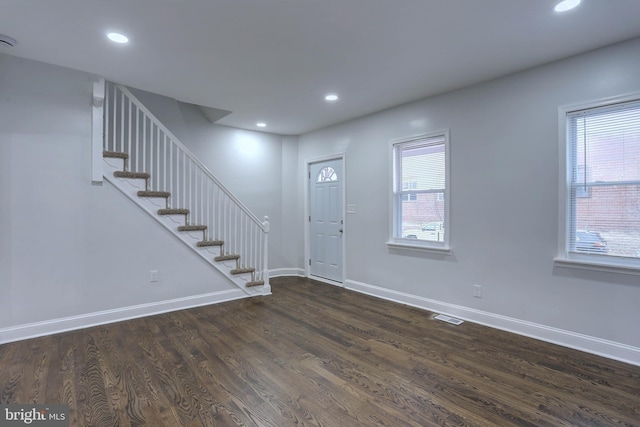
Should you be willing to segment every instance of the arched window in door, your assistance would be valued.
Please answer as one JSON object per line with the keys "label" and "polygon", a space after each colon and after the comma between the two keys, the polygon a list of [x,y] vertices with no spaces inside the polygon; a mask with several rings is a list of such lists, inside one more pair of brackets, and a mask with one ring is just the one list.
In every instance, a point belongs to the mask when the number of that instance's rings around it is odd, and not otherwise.
{"label": "arched window in door", "polygon": [[330,182],[338,181],[338,177],[336,171],[331,167],[328,166],[323,168],[319,171],[317,178],[317,183]]}

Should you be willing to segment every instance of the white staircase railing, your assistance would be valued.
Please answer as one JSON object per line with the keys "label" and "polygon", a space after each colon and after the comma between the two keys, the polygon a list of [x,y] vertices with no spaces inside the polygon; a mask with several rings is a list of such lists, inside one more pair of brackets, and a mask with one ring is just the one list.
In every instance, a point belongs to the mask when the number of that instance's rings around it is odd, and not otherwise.
{"label": "white staircase railing", "polygon": [[127,163],[129,172],[149,172],[148,190],[171,192],[167,208],[189,209],[188,225],[206,225],[205,240],[224,240],[224,255],[234,254],[239,255],[239,268],[255,268],[253,280],[262,281],[268,286],[268,235],[269,227],[268,216],[262,222],[216,178],[132,93],[125,87],[107,81],[104,105],[104,151],[126,153],[128,157]]}

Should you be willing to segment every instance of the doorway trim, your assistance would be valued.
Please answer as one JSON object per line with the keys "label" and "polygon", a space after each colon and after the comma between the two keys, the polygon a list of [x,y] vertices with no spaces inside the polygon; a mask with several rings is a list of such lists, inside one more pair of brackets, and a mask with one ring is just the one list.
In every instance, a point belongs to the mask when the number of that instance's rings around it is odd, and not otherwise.
{"label": "doorway trim", "polygon": [[[314,158],[306,160],[306,165],[304,173],[304,197],[305,203],[304,207],[305,253],[304,263],[305,277],[337,286],[344,287],[347,269],[346,262],[346,236],[348,236],[348,225],[346,219],[346,175],[347,177],[346,152]],[[332,160],[341,160],[343,169],[343,178],[340,182],[342,189],[342,214],[344,222],[343,226],[344,232],[342,242],[342,280],[338,282],[320,277],[310,275],[310,268],[311,246],[310,229],[311,225],[309,220],[310,214],[310,169],[312,164]]]}

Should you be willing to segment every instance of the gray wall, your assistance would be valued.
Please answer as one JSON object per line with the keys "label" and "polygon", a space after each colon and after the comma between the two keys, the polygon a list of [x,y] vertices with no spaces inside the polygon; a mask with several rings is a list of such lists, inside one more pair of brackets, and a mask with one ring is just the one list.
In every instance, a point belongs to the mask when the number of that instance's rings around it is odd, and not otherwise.
{"label": "gray wall", "polygon": [[[11,139],[9,135],[0,131],[0,194],[2,197],[0,205],[0,288],[2,292],[0,295],[0,313],[9,313],[11,310],[11,302],[8,296],[11,291],[11,279],[12,275],[11,254],[11,247],[13,235],[11,228],[11,221],[10,210],[7,202],[12,198],[10,165],[11,153]],[[0,87],[3,87],[3,74],[0,70]]]}
{"label": "gray wall", "polygon": [[[361,283],[378,293],[406,294],[465,308],[469,314],[476,310],[512,318],[638,347],[640,342],[637,326],[640,322],[640,276],[555,267],[553,260],[557,253],[559,166],[558,107],[640,90],[640,40],[635,40],[478,85],[405,105],[304,135],[299,138],[298,174],[301,178],[307,161],[312,158],[342,152],[347,154],[346,203],[357,205],[357,215],[346,215],[346,271],[348,281]],[[451,129],[451,233],[453,253],[450,257],[389,250],[385,243],[389,238],[390,171],[389,140],[443,129]],[[484,292],[482,299],[472,297],[473,284],[482,284]],[[304,191],[298,191],[299,203],[304,203]]]}

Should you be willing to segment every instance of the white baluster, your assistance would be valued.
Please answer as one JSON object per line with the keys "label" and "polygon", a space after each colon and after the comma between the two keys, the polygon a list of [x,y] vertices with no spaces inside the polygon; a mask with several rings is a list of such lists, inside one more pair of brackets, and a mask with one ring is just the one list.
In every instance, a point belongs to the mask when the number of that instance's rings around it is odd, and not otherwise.
{"label": "white baluster", "polygon": [[160,126],[156,126],[157,131],[156,132],[156,140],[154,149],[155,153],[156,164],[152,174],[152,180],[155,181],[154,185],[154,189],[158,189],[159,185],[160,173],[160,164],[161,150],[160,143],[161,131],[159,127]]}
{"label": "white baluster", "polygon": [[121,94],[121,109],[120,128],[121,132],[120,139],[120,150],[118,151],[124,152],[124,119],[125,103],[125,99],[124,94]]}
{"label": "white baluster", "polygon": [[108,83],[105,89],[105,96],[104,119],[104,139],[103,143],[104,151],[111,151],[110,148],[109,130],[110,126],[110,112],[109,114],[110,107],[110,103],[109,88]]}
{"label": "white baluster", "polygon": [[116,88],[117,87],[113,86],[112,95],[113,95],[112,102],[112,110],[111,114],[112,124],[112,135],[111,140],[112,138],[111,145],[112,151],[117,151],[117,139],[118,141],[117,132],[117,93]]}
{"label": "white baluster", "polygon": [[221,216],[221,208],[222,200],[220,194],[220,189],[216,186],[214,189],[214,208],[215,232],[212,238],[223,239],[220,232]]}
{"label": "white baluster", "polygon": [[262,267],[263,275],[262,279],[265,284],[263,288],[263,292],[268,293],[270,292],[269,280],[268,261],[268,234],[270,230],[270,224],[268,216],[264,216],[263,228],[264,230],[264,243],[262,251],[263,251],[263,263]]}
{"label": "white baluster", "polygon": [[170,149],[170,156],[169,165],[170,163],[169,170],[170,175],[169,184],[169,188],[167,189],[171,194],[172,199],[174,196],[174,182],[175,176],[173,168],[174,168],[173,154],[174,152],[174,146],[175,145],[171,144]]}
{"label": "white baluster", "polygon": [[140,160],[140,126],[139,128],[140,120],[140,113],[136,106],[135,111],[136,120],[135,131],[135,171],[140,171],[141,170],[139,162]]}
{"label": "white baluster", "polygon": [[143,115],[142,141],[142,162],[140,171],[145,171],[147,170],[146,166],[147,136],[147,119],[145,115]]}
{"label": "white baluster", "polygon": [[233,207],[233,216],[234,222],[233,227],[234,233],[233,231],[234,249],[234,253],[239,253],[239,244],[238,240],[239,236],[238,229],[238,222],[239,222],[237,210],[237,206],[234,202]]}
{"label": "white baluster", "polygon": [[159,182],[158,187],[155,189],[161,191],[166,191],[167,177],[168,156],[167,149],[167,135],[163,132],[162,139],[162,151],[161,149],[162,156],[161,171],[159,174]]}
{"label": "white baluster", "polygon": [[186,179],[188,172],[187,167],[186,156],[183,152],[183,172],[182,177],[183,181],[182,190],[182,202],[181,206],[185,206],[186,202],[186,183],[187,179]]}
{"label": "white baluster", "polygon": [[126,141],[127,143],[126,145],[127,151],[130,155],[130,157],[133,153],[131,145],[132,137],[132,123],[133,119],[132,112],[132,102],[129,98],[128,102],[127,119],[128,136]]}

